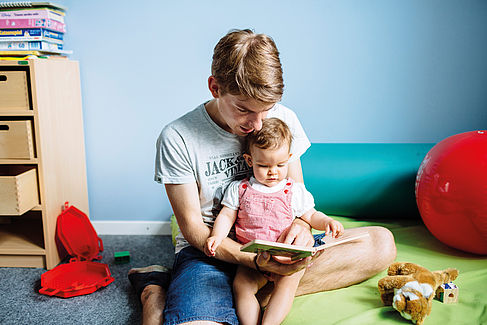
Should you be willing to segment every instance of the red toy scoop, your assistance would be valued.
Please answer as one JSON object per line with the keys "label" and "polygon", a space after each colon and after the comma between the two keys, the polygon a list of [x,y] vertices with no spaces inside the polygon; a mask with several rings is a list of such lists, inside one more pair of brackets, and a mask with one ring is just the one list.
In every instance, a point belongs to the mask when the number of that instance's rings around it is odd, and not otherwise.
{"label": "red toy scoop", "polygon": [[70,255],[74,257],[75,260],[81,261],[85,260],[90,261],[94,259],[99,260],[101,259],[100,252],[103,251],[103,245],[102,241],[98,236],[88,217],[81,211],[74,206],[68,207],[66,202],[64,210],[57,220],[57,235]]}
{"label": "red toy scoop", "polygon": [[53,296],[54,295],[65,298],[87,294],[89,294],[113,282],[114,280],[107,265],[96,262],[92,262],[93,259],[100,260],[102,256],[98,253],[103,250],[103,244],[88,218],[85,214],[73,206],[69,207],[67,201],[64,210],[58,218],[57,231],[57,235],[70,255],[73,256],[69,263],[60,265],[53,269],[41,275],[41,288],[39,292],[46,295]]}
{"label": "red toy scoop", "polygon": [[62,264],[51,270],[45,273],[41,277],[41,288],[39,293],[51,296],[56,296],[66,298],[82,295],[89,294],[111,283],[114,279],[111,275],[107,265],[95,262],[81,261],[83,262],[71,262],[66,264]]}

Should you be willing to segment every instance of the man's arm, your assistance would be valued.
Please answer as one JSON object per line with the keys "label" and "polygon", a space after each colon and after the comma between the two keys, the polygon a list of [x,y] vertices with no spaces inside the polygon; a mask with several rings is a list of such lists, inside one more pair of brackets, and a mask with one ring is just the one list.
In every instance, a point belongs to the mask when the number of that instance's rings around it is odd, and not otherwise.
{"label": "man's arm", "polygon": [[289,177],[293,179],[296,182],[304,183],[302,169],[301,163],[299,158],[289,164],[287,177]]}
{"label": "man's arm", "polygon": [[[309,224],[303,221],[296,217],[291,227],[287,230],[289,231],[283,233],[277,241],[282,242],[288,244],[292,244],[304,246],[313,246],[314,242],[313,237],[310,232],[311,228]],[[296,182],[304,183],[301,163],[299,158],[289,164],[288,173],[287,177],[291,178]]]}
{"label": "man's arm", "polygon": [[207,239],[210,234],[210,230],[204,223],[201,214],[201,210],[199,202],[199,198],[198,189],[196,183],[190,183],[186,184],[165,184],[165,189],[178,224],[184,238],[193,246],[201,250],[202,250]]}
{"label": "man's arm", "polygon": [[[207,240],[211,233],[211,229],[203,222],[199,200],[198,189],[196,183],[190,183],[188,184],[166,184],[165,188],[175,216],[178,222],[179,227],[185,239],[194,247],[204,252],[204,248]],[[227,237],[223,241],[216,251],[215,257],[221,260],[231,263],[244,265],[250,267],[254,267],[253,258],[255,254],[244,253],[240,252],[241,245]]]}

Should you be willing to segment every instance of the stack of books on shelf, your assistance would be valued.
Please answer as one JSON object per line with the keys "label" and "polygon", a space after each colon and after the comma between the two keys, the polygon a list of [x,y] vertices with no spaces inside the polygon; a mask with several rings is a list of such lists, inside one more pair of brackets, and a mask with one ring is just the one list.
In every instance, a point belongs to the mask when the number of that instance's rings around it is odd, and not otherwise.
{"label": "stack of books on shelf", "polygon": [[64,35],[66,31],[65,18],[66,8],[62,6],[49,2],[17,1],[0,1],[0,59],[15,58],[21,56],[36,56],[40,57],[49,56],[65,56],[73,52],[64,49]]}

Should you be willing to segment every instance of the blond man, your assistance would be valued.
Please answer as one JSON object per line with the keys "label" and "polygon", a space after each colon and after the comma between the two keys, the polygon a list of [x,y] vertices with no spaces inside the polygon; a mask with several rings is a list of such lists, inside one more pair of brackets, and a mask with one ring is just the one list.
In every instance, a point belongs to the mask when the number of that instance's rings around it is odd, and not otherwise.
{"label": "blond man", "polygon": [[[293,141],[287,176],[298,182],[304,182],[299,158],[309,148],[310,143],[295,113],[279,103],[283,93],[282,69],[276,45],[268,35],[256,34],[249,30],[235,30],[230,32],[219,41],[214,50],[211,75],[208,79],[208,86],[213,98],[166,126],[157,140],[157,148],[155,180],[164,184],[181,232],[176,237],[176,253],[170,283],[167,288],[168,277],[161,267],[154,266],[130,271],[129,278],[140,295],[143,308],[143,323],[148,324],[221,324],[239,324],[232,298],[232,283],[237,264],[279,275],[289,275],[307,269],[295,293],[299,295],[344,287],[365,280],[386,268],[395,259],[395,247],[392,235],[387,229],[379,227],[347,229],[344,234],[353,234],[367,231],[371,236],[348,245],[338,246],[312,258],[301,260],[293,264],[283,264],[264,253],[259,255],[240,252],[241,245],[229,237],[225,238],[216,250],[214,258],[206,256],[204,251],[213,223],[221,208],[221,201],[226,188],[231,182],[249,176],[250,170],[242,156],[242,145],[244,137],[255,130],[260,130],[265,117],[276,117],[287,123],[293,135]],[[315,243],[308,224],[296,219],[279,240],[286,243],[311,246]]]}

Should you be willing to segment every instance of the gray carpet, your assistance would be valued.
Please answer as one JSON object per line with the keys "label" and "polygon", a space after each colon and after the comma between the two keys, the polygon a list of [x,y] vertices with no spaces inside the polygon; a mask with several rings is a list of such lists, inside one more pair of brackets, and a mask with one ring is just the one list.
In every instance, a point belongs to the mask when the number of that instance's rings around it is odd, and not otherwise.
{"label": "gray carpet", "polygon": [[[104,246],[103,258],[101,262],[107,264],[115,281],[106,287],[88,295],[66,298],[51,297],[39,294],[41,274],[47,271],[43,269],[21,268],[0,268],[0,325],[13,324],[140,324],[141,316],[141,309],[140,304],[127,278],[127,273],[130,268],[158,264],[172,266],[174,251],[170,236],[101,236]],[[131,261],[127,264],[114,264],[113,252],[129,250],[131,254]]]}

